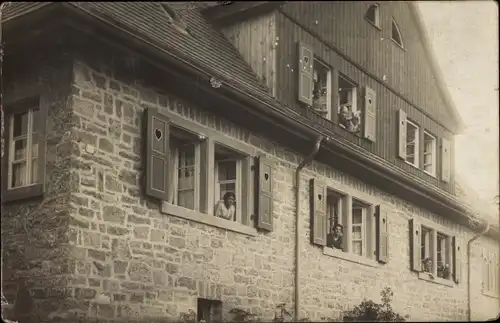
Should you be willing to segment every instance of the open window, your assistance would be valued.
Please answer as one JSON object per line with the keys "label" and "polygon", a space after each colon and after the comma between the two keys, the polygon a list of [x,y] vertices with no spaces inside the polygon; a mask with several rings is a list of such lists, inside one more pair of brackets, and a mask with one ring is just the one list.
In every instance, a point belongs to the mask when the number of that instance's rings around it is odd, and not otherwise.
{"label": "open window", "polygon": [[404,48],[402,36],[399,28],[397,24],[393,18],[392,25],[391,38],[396,44],[402,48]]}
{"label": "open window", "polygon": [[380,9],[378,4],[374,4],[370,6],[366,12],[365,17],[369,22],[379,29],[380,29]]}
{"label": "open window", "polygon": [[313,79],[313,109],[325,118],[331,120],[331,87],[332,89],[331,80],[331,69],[324,64],[316,58],[314,58]]}
{"label": "open window", "polygon": [[419,165],[419,127],[414,123],[408,120],[406,122],[406,162],[416,167],[420,166]]}
{"label": "open window", "polygon": [[339,126],[351,132],[356,133],[360,131],[361,117],[361,110],[358,109],[357,98],[357,85],[342,75],[339,75],[338,80],[338,111],[337,109],[338,116]]}
{"label": "open window", "polygon": [[169,198],[168,202],[172,204],[187,208],[193,210],[198,210],[199,190],[200,146],[199,139],[193,134],[175,127],[170,127],[170,136],[169,140],[171,163],[172,170],[170,174],[169,189]]}

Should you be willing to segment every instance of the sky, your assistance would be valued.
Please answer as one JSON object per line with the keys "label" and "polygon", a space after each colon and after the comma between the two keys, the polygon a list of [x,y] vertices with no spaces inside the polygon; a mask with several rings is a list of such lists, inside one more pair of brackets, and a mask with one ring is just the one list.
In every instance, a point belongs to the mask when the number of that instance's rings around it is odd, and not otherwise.
{"label": "sky", "polygon": [[418,3],[430,40],[450,93],[467,127],[463,135],[456,136],[456,171],[463,180],[478,193],[479,197],[493,204],[494,197],[499,194],[499,80],[498,6],[495,1],[427,1]]}

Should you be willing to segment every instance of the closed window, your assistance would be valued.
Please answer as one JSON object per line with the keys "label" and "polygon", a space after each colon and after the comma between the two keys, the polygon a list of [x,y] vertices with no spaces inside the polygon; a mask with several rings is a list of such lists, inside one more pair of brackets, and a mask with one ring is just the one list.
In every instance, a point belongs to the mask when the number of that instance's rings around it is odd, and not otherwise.
{"label": "closed window", "polygon": [[411,121],[407,120],[406,131],[406,162],[418,168],[419,162],[419,127]]}
{"label": "closed window", "polygon": [[499,264],[498,254],[495,252],[489,252],[485,250],[483,253],[483,262],[482,289],[483,293],[488,295],[498,297],[496,296],[500,295]]}
{"label": "closed window", "polygon": [[1,172],[6,175],[2,177],[2,185],[5,201],[18,199],[41,195],[43,193],[45,169],[45,132],[46,110],[41,108],[37,100],[29,100],[11,105],[7,105],[5,110],[6,115],[5,132],[6,136],[5,147],[5,156],[7,168]]}
{"label": "closed window", "polygon": [[393,20],[392,22],[391,37],[394,42],[399,46],[404,49],[402,36],[399,28],[396,22]]}
{"label": "closed window", "polygon": [[424,148],[423,146],[424,161],[423,168],[425,172],[435,177],[436,171],[436,138],[427,132],[424,132]]}

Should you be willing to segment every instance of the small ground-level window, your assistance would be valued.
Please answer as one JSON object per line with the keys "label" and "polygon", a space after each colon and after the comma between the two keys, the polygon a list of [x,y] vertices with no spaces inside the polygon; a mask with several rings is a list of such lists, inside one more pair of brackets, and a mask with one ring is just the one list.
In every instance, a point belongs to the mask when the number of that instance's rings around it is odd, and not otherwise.
{"label": "small ground-level window", "polygon": [[218,322],[222,322],[222,302],[218,300],[213,300],[198,298],[197,307],[197,322],[214,323]]}

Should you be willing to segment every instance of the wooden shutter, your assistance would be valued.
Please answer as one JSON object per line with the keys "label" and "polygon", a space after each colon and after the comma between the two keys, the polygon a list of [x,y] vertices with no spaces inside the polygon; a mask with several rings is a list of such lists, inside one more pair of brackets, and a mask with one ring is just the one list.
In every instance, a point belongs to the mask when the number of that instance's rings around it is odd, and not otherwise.
{"label": "wooden shutter", "polygon": [[399,110],[398,113],[398,157],[399,157],[406,160],[406,145],[407,137],[407,117],[406,113],[402,110]]}
{"label": "wooden shutter", "polygon": [[458,237],[454,236],[453,239],[453,276],[455,283],[459,283],[461,279],[461,253],[462,255],[461,249],[461,245],[460,241]]}
{"label": "wooden shutter", "polygon": [[421,247],[421,225],[417,219],[410,219],[410,250],[411,266],[411,270],[418,272],[422,271]]}
{"label": "wooden shutter", "polygon": [[326,212],[327,208],[327,190],[326,185],[314,179],[310,179],[310,213],[311,243],[324,246],[326,245],[327,231],[327,216]]}
{"label": "wooden shutter", "polygon": [[264,230],[269,231],[273,231],[273,184],[272,186],[273,178],[273,164],[266,156],[259,156],[256,163],[257,167],[256,178],[256,201],[257,227]]}
{"label": "wooden shutter", "polygon": [[369,87],[365,87],[364,92],[365,92],[364,101],[364,137],[375,143],[376,138],[376,92]]}
{"label": "wooden shutter", "polygon": [[443,138],[442,137],[441,144],[441,154],[442,158],[441,179],[446,182],[450,182],[451,172],[451,144],[450,140]]}
{"label": "wooden shutter", "polygon": [[313,86],[313,73],[314,57],[312,49],[301,43],[298,43],[298,78],[298,100],[303,103],[312,106]]}
{"label": "wooden shutter", "polygon": [[381,263],[387,263],[389,259],[389,245],[388,220],[387,213],[384,208],[379,205],[375,207],[376,232],[376,247],[377,261]]}
{"label": "wooden shutter", "polygon": [[200,147],[200,186],[199,195],[200,199],[199,203],[200,207],[200,212],[208,214],[212,214],[215,200],[214,193],[214,142],[210,138],[206,138],[201,142]]}
{"label": "wooden shutter", "polygon": [[145,176],[146,195],[161,200],[168,200],[168,185],[169,153],[169,119],[163,115],[159,114],[157,109],[149,108],[145,111],[146,125],[146,149],[145,153],[146,167],[144,172]]}

